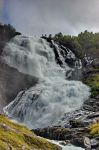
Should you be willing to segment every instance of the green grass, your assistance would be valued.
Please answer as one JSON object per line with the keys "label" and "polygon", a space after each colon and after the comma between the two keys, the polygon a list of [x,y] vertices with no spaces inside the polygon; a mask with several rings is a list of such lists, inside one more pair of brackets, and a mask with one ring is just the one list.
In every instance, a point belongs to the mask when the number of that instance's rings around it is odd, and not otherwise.
{"label": "green grass", "polygon": [[7,118],[6,116],[0,115],[0,149],[2,150],[6,150],[6,149],[11,147],[12,149],[13,150],[22,150],[23,146],[25,150],[30,150],[34,149],[41,150],[59,150],[59,147],[49,142],[43,138],[38,137],[32,132],[27,128],[25,126],[19,125],[15,123],[14,123]]}
{"label": "green grass", "polygon": [[99,123],[95,123],[91,125],[90,124],[89,131],[90,135],[93,137],[99,137]]}
{"label": "green grass", "polygon": [[99,74],[95,74],[95,75],[88,77],[85,81],[85,83],[91,87],[91,96],[93,97],[97,97],[95,96],[99,95]]}

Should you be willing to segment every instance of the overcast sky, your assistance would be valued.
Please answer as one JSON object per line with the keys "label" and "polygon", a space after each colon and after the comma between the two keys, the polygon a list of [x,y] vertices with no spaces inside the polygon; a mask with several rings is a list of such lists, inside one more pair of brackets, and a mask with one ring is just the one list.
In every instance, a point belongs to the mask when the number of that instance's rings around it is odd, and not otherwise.
{"label": "overcast sky", "polygon": [[87,30],[97,32],[99,31],[99,0],[0,0],[0,22],[12,24],[17,30],[25,34],[32,35],[36,35],[47,34],[51,33],[54,34],[60,32],[64,34],[76,34],[87,29]]}

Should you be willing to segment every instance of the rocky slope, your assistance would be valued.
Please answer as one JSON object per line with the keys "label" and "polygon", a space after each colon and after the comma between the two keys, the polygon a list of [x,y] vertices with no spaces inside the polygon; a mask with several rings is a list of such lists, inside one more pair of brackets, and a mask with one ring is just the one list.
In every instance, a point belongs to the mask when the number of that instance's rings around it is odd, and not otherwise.
{"label": "rocky slope", "polygon": [[35,80],[33,77],[19,72],[18,70],[8,66],[7,64],[0,62],[0,109],[2,112],[2,108],[7,105],[7,104],[13,100],[20,91],[30,87],[30,86],[35,85],[35,84],[37,81],[36,77]]}
{"label": "rocky slope", "polygon": [[96,123],[92,124],[88,126],[84,127],[85,126],[77,126],[77,123],[76,126],[77,127],[65,128],[58,126],[60,127],[50,127],[42,129],[39,130],[39,129],[34,130],[34,131],[36,134],[50,139],[58,140],[62,141],[59,143],[62,145],[67,145],[71,143],[72,144],[78,147],[86,148],[85,141],[86,136],[89,139],[90,143],[92,149],[99,150],[99,123]]}

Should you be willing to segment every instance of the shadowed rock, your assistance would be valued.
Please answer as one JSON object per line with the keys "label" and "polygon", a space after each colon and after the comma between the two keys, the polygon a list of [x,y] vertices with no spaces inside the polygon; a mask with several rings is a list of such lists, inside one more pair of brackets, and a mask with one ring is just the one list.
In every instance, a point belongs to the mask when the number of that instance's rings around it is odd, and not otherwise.
{"label": "shadowed rock", "polygon": [[22,90],[26,90],[25,89],[30,87],[36,84],[37,83],[37,79],[31,76],[27,75],[24,74],[18,71],[18,70],[8,66],[9,65],[0,62],[0,104],[1,108],[0,109],[1,109],[14,99],[18,93]]}

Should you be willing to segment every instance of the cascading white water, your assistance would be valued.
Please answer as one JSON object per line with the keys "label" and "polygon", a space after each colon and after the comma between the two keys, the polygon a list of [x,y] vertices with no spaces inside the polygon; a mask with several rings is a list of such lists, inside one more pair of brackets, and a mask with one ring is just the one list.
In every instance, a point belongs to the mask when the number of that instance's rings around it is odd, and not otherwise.
{"label": "cascading white water", "polygon": [[80,147],[76,147],[72,145],[68,145],[64,146],[59,144],[59,141],[49,140],[50,142],[59,146],[63,149],[61,150],[84,150],[84,149]]}
{"label": "cascading white water", "polygon": [[[78,108],[82,105],[83,101],[87,99],[90,93],[89,92],[89,88],[81,82],[79,81],[70,81],[66,80],[66,71],[70,70],[72,68],[69,68],[67,64],[65,64],[65,68],[60,67],[55,61],[55,55],[53,50],[49,45],[44,39],[39,39],[31,37],[16,36],[16,37],[11,40],[6,46],[3,53],[2,59],[8,64],[16,68],[21,72],[37,77],[40,81],[35,85],[37,86],[32,87],[28,90],[20,92],[17,96],[14,101],[4,108],[4,111],[11,117],[18,120],[19,121],[24,123],[30,128],[42,128],[48,126],[54,125],[56,121],[62,117],[64,113],[72,111]],[[57,50],[58,52],[60,56],[62,56],[61,55],[58,48]],[[63,59],[61,60],[64,61]]]}

